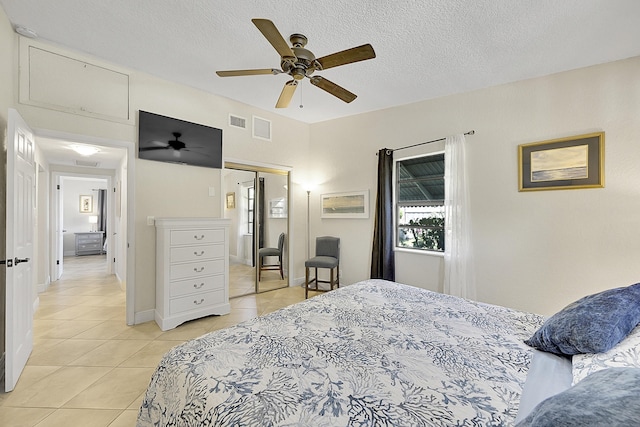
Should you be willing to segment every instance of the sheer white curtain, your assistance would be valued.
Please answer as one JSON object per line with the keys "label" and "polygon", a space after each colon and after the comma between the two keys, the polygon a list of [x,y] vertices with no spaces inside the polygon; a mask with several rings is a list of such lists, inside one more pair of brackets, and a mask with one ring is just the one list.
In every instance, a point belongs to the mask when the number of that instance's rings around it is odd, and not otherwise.
{"label": "sheer white curtain", "polygon": [[466,163],[465,158],[465,138],[463,134],[447,137],[445,141],[445,239],[444,266],[444,293],[471,299],[475,299],[476,295],[472,253],[471,248],[471,226],[469,194]]}

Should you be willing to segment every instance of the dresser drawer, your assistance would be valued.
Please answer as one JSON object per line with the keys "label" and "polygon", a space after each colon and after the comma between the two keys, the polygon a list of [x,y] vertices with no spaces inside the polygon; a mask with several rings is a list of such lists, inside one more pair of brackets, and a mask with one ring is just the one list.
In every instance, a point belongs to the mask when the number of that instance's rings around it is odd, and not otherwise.
{"label": "dresser drawer", "polygon": [[220,304],[225,302],[224,294],[225,295],[224,290],[218,290],[209,292],[176,298],[170,300],[169,307],[170,314],[174,314],[191,310],[200,309]]}
{"label": "dresser drawer", "polygon": [[208,260],[210,261],[192,262],[181,264],[172,264],[170,267],[170,272],[169,276],[170,280],[183,279],[194,277],[202,277],[214,274],[220,274],[224,272],[225,264],[225,260]]}
{"label": "dresser drawer", "polygon": [[77,236],[77,241],[79,244],[83,244],[94,243],[100,244],[102,239],[102,236],[92,236],[81,235]]}
{"label": "dresser drawer", "polygon": [[97,250],[101,250],[102,246],[101,242],[98,242],[94,243],[78,243],[77,248],[78,251]]}
{"label": "dresser drawer", "polygon": [[208,276],[200,278],[194,278],[170,282],[169,289],[170,297],[175,297],[189,294],[206,292],[216,290],[224,290],[225,284],[225,276],[221,274],[218,275]]}
{"label": "dresser drawer", "polygon": [[225,234],[224,229],[202,229],[200,230],[197,229],[193,230],[171,230],[170,244],[172,245],[200,244],[224,242]]}
{"label": "dresser drawer", "polygon": [[225,249],[224,244],[216,244],[214,245],[207,245],[183,247],[172,247],[170,250],[170,262],[198,261],[199,260],[217,258],[221,258],[225,256]]}

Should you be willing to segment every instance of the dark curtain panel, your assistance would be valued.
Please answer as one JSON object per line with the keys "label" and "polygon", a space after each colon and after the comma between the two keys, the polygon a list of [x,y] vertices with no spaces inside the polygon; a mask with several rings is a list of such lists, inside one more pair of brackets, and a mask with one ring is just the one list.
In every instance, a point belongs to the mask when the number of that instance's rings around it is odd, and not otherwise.
{"label": "dark curtain panel", "polygon": [[[254,203],[256,205],[256,212],[254,212],[254,222],[257,221],[257,225],[254,224],[254,232],[258,232],[258,249],[264,247],[264,213],[265,209],[264,188],[264,178],[260,177],[258,181],[257,197]],[[253,254],[252,261],[254,266],[256,265],[256,261],[257,251],[255,247],[255,238],[253,241]]]}
{"label": "dark curtain panel", "polygon": [[393,238],[394,233],[393,204],[393,194],[392,190],[393,186],[393,151],[386,149],[381,149],[378,153],[378,178],[373,243],[371,267],[371,278],[395,281],[394,239]]}
{"label": "dark curtain panel", "polygon": [[107,194],[105,189],[100,189],[102,190],[98,190],[98,205],[97,210],[98,216],[97,231],[103,231],[106,238],[107,226]]}
{"label": "dark curtain panel", "polygon": [[259,183],[258,204],[259,202],[258,211],[258,238],[259,248],[264,248],[264,233],[265,211],[265,198],[264,194],[265,190],[265,178],[261,177],[259,179]]}

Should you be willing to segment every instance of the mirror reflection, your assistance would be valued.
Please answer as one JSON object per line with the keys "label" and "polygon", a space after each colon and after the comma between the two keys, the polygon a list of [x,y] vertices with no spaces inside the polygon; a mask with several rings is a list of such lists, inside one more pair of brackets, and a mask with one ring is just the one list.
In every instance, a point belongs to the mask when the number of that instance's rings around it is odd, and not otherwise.
{"label": "mirror reflection", "polygon": [[288,171],[264,171],[248,166],[227,164],[223,174],[223,189],[225,196],[224,217],[231,220],[229,255],[229,297],[234,297],[277,289],[288,286]]}

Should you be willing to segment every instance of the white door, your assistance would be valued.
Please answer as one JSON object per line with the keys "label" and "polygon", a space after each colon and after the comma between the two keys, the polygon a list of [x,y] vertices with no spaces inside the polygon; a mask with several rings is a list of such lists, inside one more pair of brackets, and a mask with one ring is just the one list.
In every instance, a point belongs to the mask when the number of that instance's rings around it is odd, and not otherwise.
{"label": "white door", "polygon": [[6,252],[7,256],[6,281],[6,339],[5,392],[13,390],[33,348],[33,312],[34,290],[32,279],[32,269],[33,263],[36,185],[34,156],[35,146],[32,132],[16,110],[10,109],[8,117],[7,146],[6,231]]}

